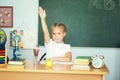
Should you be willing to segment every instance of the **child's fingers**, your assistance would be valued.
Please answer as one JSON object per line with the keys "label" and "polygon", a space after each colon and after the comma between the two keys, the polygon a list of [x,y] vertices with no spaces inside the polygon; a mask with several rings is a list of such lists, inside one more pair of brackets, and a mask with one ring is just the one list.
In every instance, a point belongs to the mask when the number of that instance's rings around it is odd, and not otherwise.
{"label": "child's fingers", "polygon": [[39,7],[38,10],[39,10],[39,14],[41,17],[45,17],[46,15],[46,11],[41,7]]}
{"label": "child's fingers", "polygon": [[46,11],[44,10],[45,15],[46,13]]}
{"label": "child's fingers", "polygon": [[44,11],[42,7],[39,7],[39,11],[42,12]]}
{"label": "child's fingers", "polygon": [[41,5],[40,7],[39,5],[39,9],[42,9]]}
{"label": "child's fingers", "polygon": [[42,14],[43,14],[44,11],[43,10],[40,6],[38,9],[39,9],[39,13]]}

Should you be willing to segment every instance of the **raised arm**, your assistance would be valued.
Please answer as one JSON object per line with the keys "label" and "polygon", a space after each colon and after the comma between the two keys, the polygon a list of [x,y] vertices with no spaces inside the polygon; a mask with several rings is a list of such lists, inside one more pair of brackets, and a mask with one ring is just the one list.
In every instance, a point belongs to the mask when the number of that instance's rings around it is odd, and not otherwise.
{"label": "raised arm", "polygon": [[40,7],[39,6],[39,11],[38,9],[39,15],[41,19],[42,28],[44,33],[44,39],[46,44],[48,44],[50,40],[50,36],[46,22],[46,11],[42,9],[44,8]]}

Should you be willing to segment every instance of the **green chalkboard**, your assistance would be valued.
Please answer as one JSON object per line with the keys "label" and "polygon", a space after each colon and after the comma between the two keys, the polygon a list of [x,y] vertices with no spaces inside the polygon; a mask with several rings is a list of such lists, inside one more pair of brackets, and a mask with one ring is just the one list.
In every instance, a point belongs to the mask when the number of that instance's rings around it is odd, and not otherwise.
{"label": "green chalkboard", "polygon": [[[120,47],[120,9],[119,0],[112,0],[108,2],[108,0],[39,0],[39,5],[43,7],[46,10],[47,16],[46,20],[49,28],[49,31],[51,26],[54,22],[60,22],[64,23],[67,27],[68,29],[68,33],[66,39],[66,43],[71,44],[71,46],[88,47]],[[43,32],[41,26],[40,18],[39,17],[39,21],[38,40],[39,41],[38,44],[40,45],[44,45],[43,34]]]}

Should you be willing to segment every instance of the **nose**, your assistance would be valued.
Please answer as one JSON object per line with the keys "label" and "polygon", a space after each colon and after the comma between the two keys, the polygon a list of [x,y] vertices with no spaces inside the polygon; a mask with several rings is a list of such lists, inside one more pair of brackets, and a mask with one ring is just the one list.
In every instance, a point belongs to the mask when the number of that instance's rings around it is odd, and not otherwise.
{"label": "nose", "polygon": [[59,36],[57,35],[59,34],[55,34],[55,37]]}

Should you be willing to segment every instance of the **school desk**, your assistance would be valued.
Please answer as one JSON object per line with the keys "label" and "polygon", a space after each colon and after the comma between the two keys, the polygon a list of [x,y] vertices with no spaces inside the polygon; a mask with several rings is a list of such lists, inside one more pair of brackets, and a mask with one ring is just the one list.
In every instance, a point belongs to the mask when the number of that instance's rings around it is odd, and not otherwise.
{"label": "school desk", "polygon": [[55,64],[53,68],[51,69],[46,68],[44,64],[39,64],[35,69],[32,64],[27,64],[25,69],[14,69],[0,68],[0,80],[105,80],[104,77],[105,79],[105,75],[109,74],[109,71],[107,67],[105,65],[103,68],[99,69],[94,69],[92,66],[90,71],[75,70],[71,70],[71,65],[69,64]]}

